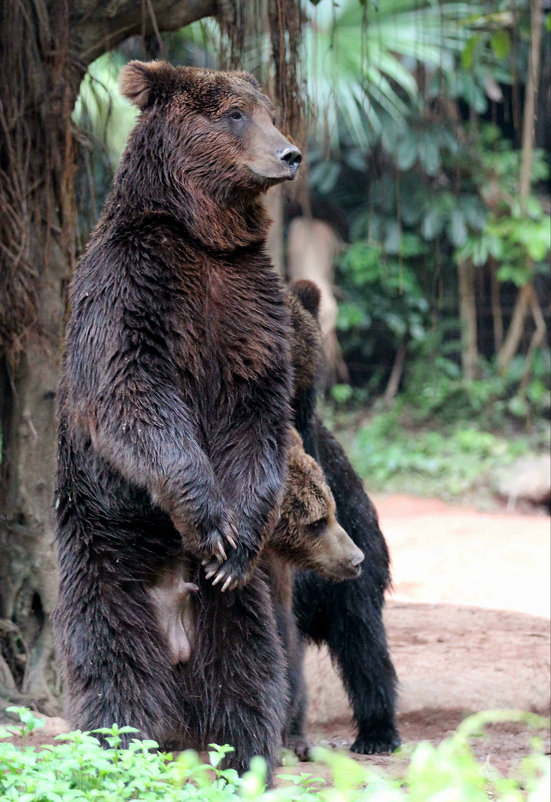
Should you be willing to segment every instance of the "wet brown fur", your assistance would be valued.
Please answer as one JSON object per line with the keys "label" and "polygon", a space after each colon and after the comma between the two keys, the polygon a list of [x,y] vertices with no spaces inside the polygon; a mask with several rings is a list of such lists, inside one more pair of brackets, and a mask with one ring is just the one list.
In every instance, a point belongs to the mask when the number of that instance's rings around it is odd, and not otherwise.
{"label": "wet brown fur", "polygon": [[[251,76],[133,62],[124,69],[120,86],[142,108],[139,121],[131,134],[102,217],[75,274],[59,394],[59,440],[56,499],[60,587],[55,620],[71,725],[82,729],[129,724],[164,747],[231,743],[235,749],[226,762],[242,772],[254,754],[263,754],[271,768],[277,760],[286,707],[285,665],[266,576],[255,564],[277,516],[285,485],[290,416],[291,375],[288,314],[281,285],[263,249],[268,223],[260,196],[269,185],[293,176],[278,160],[278,149],[289,144],[270,122],[270,103]],[[148,592],[166,566],[181,556],[182,547],[190,564],[186,582],[199,588],[191,597],[195,627],[193,650],[189,662],[174,664]],[[240,589],[224,594],[206,576],[202,561],[209,560]],[[237,128],[228,113],[233,107],[243,110],[247,124]]]}
{"label": "wet brown fur", "polygon": [[292,690],[283,731],[283,744],[294,751],[300,759],[307,760],[309,755],[308,741],[304,732],[296,733],[292,729],[297,713],[297,704],[302,703],[301,694],[305,693],[301,668],[303,648],[293,611],[293,582],[297,570],[310,570],[329,580],[336,582],[359,577],[364,556],[337,521],[335,501],[321,469],[314,459],[305,453],[300,435],[293,429],[289,458],[289,469],[286,492],[281,507],[280,519],[264,550],[263,566],[270,579],[271,592],[274,600],[279,632],[287,660],[288,683]]}
{"label": "wet brown fur", "polygon": [[[389,654],[382,614],[385,592],[390,585],[389,556],[373,504],[364,490],[360,479],[334,435],[325,427],[316,411],[317,382],[321,357],[321,337],[317,323],[319,292],[311,282],[299,281],[292,284],[287,296],[293,328],[291,343],[297,390],[293,399],[295,425],[302,437],[306,452],[319,462],[335,499],[337,519],[365,555],[364,567],[358,578],[338,583],[329,582],[312,571],[297,571],[294,584],[294,611],[300,631],[304,637],[318,643],[326,643],[341,675],[352,706],[359,732],[351,750],[366,754],[392,751],[401,743],[395,721],[397,677]],[[292,737],[299,743],[304,742],[306,698],[301,665],[297,658],[295,673],[291,675],[291,696],[295,705],[295,718],[291,726]]]}

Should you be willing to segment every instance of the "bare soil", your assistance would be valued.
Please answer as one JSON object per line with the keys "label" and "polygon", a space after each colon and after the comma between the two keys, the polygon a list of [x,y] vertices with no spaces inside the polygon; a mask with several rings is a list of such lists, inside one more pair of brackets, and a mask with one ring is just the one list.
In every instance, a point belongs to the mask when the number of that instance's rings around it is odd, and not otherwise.
{"label": "bare soil", "polygon": [[[451,733],[466,715],[484,709],[522,709],[550,715],[550,535],[549,516],[508,513],[486,514],[437,501],[394,496],[375,500],[392,557],[394,588],[386,606],[386,624],[391,652],[400,680],[399,726],[404,744],[414,744],[426,739],[436,744]],[[347,699],[325,651],[312,649],[306,657],[310,699],[309,729],[312,742],[347,750],[355,736]],[[520,724],[495,724],[488,729],[488,736],[473,743],[477,756],[503,772],[512,770],[529,751],[533,733]],[[399,755],[356,757],[361,762],[397,773],[403,771],[405,757]],[[35,745],[52,742],[53,736],[67,729],[63,719],[48,719],[45,727],[28,740]],[[285,773],[311,772],[315,776],[327,776],[324,766],[313,763],[284,768]],[[549,752],[549,730],[540,731]]]}

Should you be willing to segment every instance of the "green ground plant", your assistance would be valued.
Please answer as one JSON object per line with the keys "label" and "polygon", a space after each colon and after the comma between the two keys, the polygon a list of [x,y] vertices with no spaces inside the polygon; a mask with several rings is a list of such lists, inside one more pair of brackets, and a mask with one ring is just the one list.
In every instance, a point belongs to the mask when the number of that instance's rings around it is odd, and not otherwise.
{"label": "green ground plant", "polygon": [[[30,733],[44,724],[26,708],[8,708],[19,716],[21,724],[17,729],[22,741],[21,747],[5,741],[0,743],[0,797],[3,801],[32,802],[118,802],[122,800],[193,802],[344,802],[483,802],[490,799],[496,802],[547,802],[549,786],[549,759],[544,756],[541,741],[534,737],[531,751],[510,776],[503,776],[490,765],[477,762],[469,741],[481,735],[488,724],[499,722],[519,722],[534,730],[548,728],[549,722],[537,715],[515,711],[496,711],[480,713],[466,719],[453,735],[436,746],[422,742],[412,751],[402,776],[398,780],[379,773],[341,753],[318,748],[315,759],[328,766],[331,778],[329,782],[307,773],[299,775],[280,775],[281,787],[267,792],[265,785],[265,762],[260,758],[253,759],[250,771],[240,778],[235,771],[220,768],[224,756],[232,747],[212,745],[206,764],[191,750],[176,757],[157,751],[155,742],[134,740],[128,749],[120,749],[121,734],[134,731],[127,726],[98,729],[108,742],[108,748],[102,748],[94,734],[77,731],[55,737],[56,744],[37,749],[25,743]],[[6,739],[11,733],[1,729],[0,738]]]}
{"label": "green ground plant", "polygon": [[[538,425],[531,434],[520,435],[511,424],[484,428],[485,414],[472,412],[470,419],[465,409],[487,405],[496,392],[492,381],[477,388],[478,394],[474,400],[458,380],[456,404],[458,417],[454,419],[449,387],[445,409],[452,416],[445,422],[435,416],[431,422],[420,416],[419,409],[400,397],[390,410],[372,411],[367,420],[364,416],[358,423],[358,413],[354,413],[356,394],[339,391],[352,389],[347,385],[338,385],[336,394],[342,403],[327,409],[326,419],[344,444],[354,467],[365,481],[369,492],[402,493],[441,498],[450,501],[465,500],[490,509],[495,505],[496,480],[501,471],[520,457],[549,449],[549,426]],[[431,396],[430,403],[436,407],[438,398]],[[347,412],[338,411],[344,406]]]}

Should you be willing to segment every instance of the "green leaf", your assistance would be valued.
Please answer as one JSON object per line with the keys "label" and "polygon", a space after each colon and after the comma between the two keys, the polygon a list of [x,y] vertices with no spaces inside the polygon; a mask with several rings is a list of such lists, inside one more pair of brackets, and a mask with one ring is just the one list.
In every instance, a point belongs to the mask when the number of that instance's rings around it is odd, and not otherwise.
{"label": "green leaf", "polygon": [[468,232],[464,217],[460,209],[456,208],[451,212],[448,230],[452,244],[456,247],[460,247],[466,243]]}
{"label": "green leaf", "polygon": [[433,176],[437,174],[440,168],[440,155],[437,143],[432,137],[430,133],[426,133],[422,138],[418,146],[419,158],[428,175]]}
{"label": "green leaf", "polygon": [[336,384],[331,388],[331,392],[332,396],[337,403],[345,403],[349,401],[352,397],[353,391],[352,387],[348,384]]}
{"label": "green leaf", "polygon": [[511,46],[511,42],[509,34],[507,30],[499,30],[491,37],[491,47],[496,57],[501,60],[506,57],[510,50]]}
{"label": "green leaf", "polygon": [[468,40],[461,55],[461,66],[466,70],[470,70],[473,65],[477,47],[481,37],[480,35],[476,35]]}
{"label": "green leaf", "polygon": [[401,229],[399,225],[396,221],[389,221],[385,228],[385,237],[383,247],[384,252],[388,254],[396,254],[400,253],[401,247]]}
{"label": "green leaf", "polygon": [[413,166],[417,158],[417,144],[415,138],[411,134],[401,139],[398,145],[396,156],[396,163],[399,170],[404,171],[410,170]]}
{"label": "green leaf", "polygon": [[431,209],[424,217],[422,222],[421,231],[423,237],[428,240],[434,239],[442,230],[442,221],[439,214],[435,209]]}

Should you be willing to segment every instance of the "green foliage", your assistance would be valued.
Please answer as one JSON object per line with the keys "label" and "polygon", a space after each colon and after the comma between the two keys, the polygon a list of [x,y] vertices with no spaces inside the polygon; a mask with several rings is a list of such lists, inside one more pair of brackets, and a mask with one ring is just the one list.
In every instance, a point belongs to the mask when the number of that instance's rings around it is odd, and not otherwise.
{"label": "green foliage", "polygon": [[[423,246],[419,238],[409,234],[404,235],[389,228],[386,232],[386,254],[382,247],[364,240],[353,243],[344,254],[339,267],[338,280],[342,298],[339,307],[337,326],[348,357],[360,363],[368,364],[376,358],[382,367],[384,357],[374,355],[385,354],[387,359],[386,372],[390,367],[394,354],[402,341],[421,340],[425,337],[429,307],[416,275],[408,263],[391,253],[394,248],[409,254],[418,253]],[[369,378],[377,382],[377,375]],[[394,236],[399,240],[393,244]]]}
{"label": "green foliage", "polygon": [[95,148],[101,143],[106,151],[113,170],[117,165],[129,134],[138,114],[138,109],[118,92],[118,73],[127,60],[120,51],[116,50],[101,56],[92,63],[82,81],[73,113],[73,121],[93,138]]}
{"label": "green foliage", "polygon": [[439,494],[445,498],[457,498],[476,488],[479,482],[527,451],[527,442],[521,439],[510,440],[468,424],[449,426],[445,433],[434,430],[415,430],[410,423],[406,426],[408,408],[399,403],[389,412],[375,415],[369,423],[359,428],[350,444],[349,453],[354,467],[368,482],[371,490],[422,493],[428,484],[438,483]]}
{"label": "green foliage", "polygon": [[385,130],[389,118],[404,127],[407,110],[420,104],[421,94],[413,74],[416,66],[422,65],[429,70],[452,69],[454,60],[462,51],[470,35],[469,21],[479,4],[452,2],[437,4],[415,0],[380,0],[376,3],[363,3],[352,0],[337,4],[328,0],[321,0],[315,11],[309,10],[312,24],[305,31],[306,74],[308,78],[309,92],[320,113],[314,136],[315,140],[342,144],[346,137],[362,148],[369,147]]}
{"label": "green foliage", "polygon": [[416,424],[434,423],[441,424],[458,423],[476,419],[479,425],[494,430],[505,427],[514,420],[520,423],[535,419],[547,420],[551,407],[551,391],[549,385],[551,370],[551,353],[548,348],[539,350],[535,357],[530,381],[524,389],[520,390],[525,368],[524,358],[519,354],[513,359],[506,375],[502,375],[494,362],[480,358],[479,365],[480,378],[471,382],[465,382],[462,377],[459,359],[461,343],[452,333],[458,329],[457,322],[449,318],[446,324],[429,333],[425,339],[418,343],[407,372],[402,400],[411,407]]}
{"label": "green foliage", "polygon": [[[509,142],[500,136],[498,129],[491,125],[481,126],[469,172],[470,177],[480,197],[484,199],[488,207],[485,225],[477,231],[473,229],[463,242],[453,242],[458,248],[456,258],[461,261],[471,259],[478,268],[493,260],[498,266],[498,279],[522,286],[529,278],[533,270],[547,272],[547,261],[551,245],[551,217],[543,211],[537,196],[531,195],[522,204],[518,196],[517,186],[520,169],[520,153],[514,150]],[[533,155],[532,172],[532,182],[544,181],[549,176],[544,151],[536,150]]]}
{"label": "green foliage", "polygon": [[[211,745],[208,763],[202,763],[196,752],[186,751],[176,758],[156,751],[156,742],[133,740],[128,749],[119,749],[120,734],[134,730],[128,727],[102,728],[110,748],[103,749],[93,734],[77,731],[56,737],[57,743],[38,750],[24,745],[19,748],[10,743],[0,743],[0,794],[3,802],[120,802],[125,799],[146,802],[239,802],[396,802],[485,802],[490,799],[500,802],[543,802],[549,782],[549,760],[544,756],[541,743],[534,738],[532,752],[524,760],[515,776],[504,777],[487,763],[478,764],[468,740],[479,735],[487,725],[496,722],[518,722],[537,730],[549,726],[547,720],[533,714],[510,711],[491,711],[466,718],[454,735],[442,741],[438,747],[423,742],[414,749],[402,780],[391,779],[344,754],[323,749],[316,749],[315,759],[328,766],[332,779],[329,783],[308,773],[279,776],[285,785],[269,792],[265,790],[266,767],[262,758],[254,758],[249,771],[241,779],[235,771],[220,768],[223,759],[232,747]],[[21,718],[20,734],[25,737],[43,723],[23,708],[9,708]],[[9,732],[0,730],[0,738],[8,738]]]}

